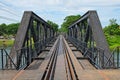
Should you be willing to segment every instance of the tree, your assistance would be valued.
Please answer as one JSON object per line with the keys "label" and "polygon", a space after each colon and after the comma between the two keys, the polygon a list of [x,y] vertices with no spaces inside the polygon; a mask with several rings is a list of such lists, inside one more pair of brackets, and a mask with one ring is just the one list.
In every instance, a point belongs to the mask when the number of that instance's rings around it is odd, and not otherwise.
{"label": "tree", "polygon": [[116,21],[118,20],[115,19],[110,19],[109,22],[110,22],[108,26],[107,26],[103,29],[107,40],[111,50],[120,45],[120,35],[119,37],[120,33],[120,30],[119,26]]}
{"label": "tree", "polygon": [[14,23],[7,25],[7,29],[6,27],[7,33],[9,35],[15,35],[16,34],[18,29],[19,23]]}
{"label": "tree", "polygon": [[52,28],[56,31],[58,31],[58,24],[55,23],[49,20],[46,22],[53,27]]}
{"label": "tree", "polygon": [[110,24],[110,25],[114,25],[118,23],[116,21],[118,20],[113,18],[109,20]]}
{"label": "tree", "polygon": [[4,23],[0,25],[0,35],[15,35],[17,32],[17,28],[18,30],[19,23],[14,23],[6,25],[5,23]]}
{"label": "tree", "polygon": [[104,28],[104,30],[105,34],[114,35],[120,35],[120,31],[119,26],[116,21],[118,20],[115,19],[111,19],[109,20],[110,24]]}
{"label": "tree", "polygon": [[0,25],[0,36],[6,34],[6,26],[8,26],[4,23]]}
{"label": "tree", "polygon": [[71,16],[66,16],[62,25],[61,24],[61,28],[60,31],[67,32],[68,31],[68,27],[72,24],[79,19],[80,19],[81,16],[79,15],[69,15]]}

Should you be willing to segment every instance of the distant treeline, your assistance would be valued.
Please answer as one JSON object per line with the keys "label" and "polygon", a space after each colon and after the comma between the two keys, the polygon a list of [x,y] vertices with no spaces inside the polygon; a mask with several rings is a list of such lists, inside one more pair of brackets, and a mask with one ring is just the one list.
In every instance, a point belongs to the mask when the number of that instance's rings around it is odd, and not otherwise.
{"label": "distant treeline", "polygon": [[[110,19],[109,22],[110,22],[108,26],[106,26],[103,28],[106,38],[111,49],[116,48],[114,47],[120,46],[120,25],[118,24],[116,19]],[[71,16],[66,16],[63,23],[62,24],[60,29],[58,29],[58,24],[57,24],[53,22],[48,20],[47,23],[51,25],[55,31],[63,32],[67,32],[68,27],[72,24],[79,19],[80,19],[81,16],[79,15],[69,15]],[[9,25],[2,23],[4,24],[0,24],[0,36],[11,35],[15,36],[15,35],[17,32],[18,27],[20,23],[16,23],[8,24]]]}
{"label": "distant treeline", "polygon": [[[14,23],[8,24],[2,23],[4,24],[0,24],[0,36],[11,35],[15,36],[14,35],[16,34],[20,23]],[[55,23],[49,20],[46,22],[51,25],[55,31],[57,31],[59,26]]]}
{"label": "distant treeline", "polygon": [[6,24],[4,23],[2,24],[0,24],[0,36],[9,35],[15,35],[16,34],[18,29],[19,23]]}

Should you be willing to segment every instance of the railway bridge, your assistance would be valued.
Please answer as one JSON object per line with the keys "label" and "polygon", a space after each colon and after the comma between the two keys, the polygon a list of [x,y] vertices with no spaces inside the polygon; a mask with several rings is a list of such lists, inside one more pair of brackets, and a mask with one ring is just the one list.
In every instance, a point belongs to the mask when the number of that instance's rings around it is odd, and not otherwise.
{"label": "railway bridge", "polygon": [[100,23],[99,18],[96,11],[89,11],[83,15],[80,19],[71,25],[70,25],[68,29],[68,33],[63,35],[54,31],[54,29],[48,23],[31,11],[25,11],[19,27],[18,31],[16,35],[15,42],[9,54],[4,48],[0,49],[1,60],[0,62],[1,66],[0,75],[0,80],[119,80],[120,78],[119,74],[120,72],[119,67],[120,47],[115,48],[113,52],[110,52],[110,50],[106,40]]}

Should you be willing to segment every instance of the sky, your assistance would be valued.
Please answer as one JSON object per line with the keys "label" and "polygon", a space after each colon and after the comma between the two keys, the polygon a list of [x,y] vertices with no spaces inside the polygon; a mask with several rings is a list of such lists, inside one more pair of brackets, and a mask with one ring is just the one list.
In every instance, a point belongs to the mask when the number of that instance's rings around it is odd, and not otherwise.
{"label": "sky", "polygon": [[60,26],[63,22],[65,17],[69,15],[76,15],[80,14],[81,15],[85,14],[88,10],[96,10],[97,12],[103,28],[104,27],[108,25],[109,25],[109,19],[113,19],[111,18],[117,19],[117,23],[120,24],[120,0],[0,0],[0,24],[3,23],[9,24],[12,23],[20,22],[24,11],[32,11],[42,18],[46,21],[48,20],[52,21],[56,23]]}

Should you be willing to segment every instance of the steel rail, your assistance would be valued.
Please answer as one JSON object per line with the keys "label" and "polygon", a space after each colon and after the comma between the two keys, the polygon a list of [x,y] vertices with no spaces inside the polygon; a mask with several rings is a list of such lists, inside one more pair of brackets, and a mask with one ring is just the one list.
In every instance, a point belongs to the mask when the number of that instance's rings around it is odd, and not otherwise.
{"label": "steel rail", "polygon": [[76,77],[74,68],[72,64],[71,59],[68,52],[66,52],[66,57],[68,65],[69,70],[70,72],[71,78],[72,80],[76,80]]}
{"label": "steel rail", "polygon": [[[73,77],[75,74],[76,79],[71,79],[74,80],[80,80],[80,78],[79,73],[80,75],[79,70],[83,70],[83,69],[78,61],[74,55],[72,51],[68,45],[64,37],[63,36],[63,40],[67,51],[67,58],[68,56],[71,62],[72,68],[74,71],[74,75],[72,72],[73,76],[72,74]],[[70,70],[71,70],[71,69],[70,68]]]}
{"label": "steel rail", "polygon": [[[82,69],[80,65],[79,62],[75,62],[77,59],[76,60],[73,60],[73,56],[74,58],[75,59],[75,57],[73,54],[72,56],[70,55],[74,53],[69,52],[70,47],[69,49],[68,47],[68,43],[67,45],[62,35],[62,39],[61,39],[63,43],[64,44],[61,44],[63,48],[63,52],[65,64],[66,73],[65,73],[68,80],[78,80],[78,76],[77,72],[75,68],[77,67],[74,66],[78,65],[76,66],[81,68],[77,68],[78,69]],[[42,78],[42,80],[53,80],[54,78],[55,71],[56,67],[55,68],[56,64],[58,53],[60,42],[60,36],[59,39],[55,46],[54,46],[52,54],[48,63],[46,69]]]}
{"label": "steel rail", "polygon": [[[76,80],[76,77],[74,69],[72,63],[71,59],[68,52],[65,44],[64,45],[65,56],[66,62],[66,69],[68,70],[67,75],[70,75],[67,77],[72,79],[70,80]],[[64,41],[64,40],[63,39],[63,41]]]}
{"label": "steel rail", "polygon": [[60,40],[63,40],[61,41],[64,43],[62,44],[61,44],[63,48],[63,52],[65,64],[66,73],[64,74],[66,74],[66,78],[69,80],[79,80],[80,79],[79,74],[80,74],[78,70],[83,70],[83,69],[74,55],[72,51],[68,45],[66,41],[62,35],[61,37],[62,39],[60,39],[60,37],[59,38],[58,42],[56,44],[53,49],[53,50],[52,54],[48,63],[44,74],[42,78],[42,80],[54,80],[55,71],[56,69],[56,65],[58,53],[59,48],[60,44]]}
{"label": "steel rail", "polygon": [[[56,59],[57,59],[57,50],[58,50],[58,46],[59,46],[59,39],[58,40],[55,46],[54,45],[53,51],[48,64],[46,68],[46,70],[42,78],[42,80],[52,80],[54,75],[54,69],[55,69]],[[59,37],[58,37],[59,38]]]}

